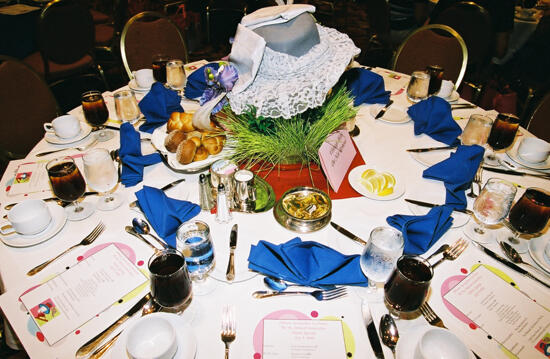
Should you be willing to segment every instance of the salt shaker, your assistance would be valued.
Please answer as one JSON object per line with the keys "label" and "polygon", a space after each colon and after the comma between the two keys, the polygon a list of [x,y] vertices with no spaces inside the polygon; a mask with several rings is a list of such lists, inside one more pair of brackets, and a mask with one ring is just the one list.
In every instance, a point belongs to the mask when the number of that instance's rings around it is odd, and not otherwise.
{"label": "salt shaker", "polygon": [[202,210],[206,211],[210,211],[214,206],[214,201],[212,197],[212,190],[209,182],[205,174],[200,174],[199,179],[199,203]]}
{"label": "salt shaker", "polygon": [[230,211],[229,199],[226,192],[225,186],[221,182],[218,186],[217,199],[217,208],[215,220],[219,223],[227,223],[232,220],[232,215]]}

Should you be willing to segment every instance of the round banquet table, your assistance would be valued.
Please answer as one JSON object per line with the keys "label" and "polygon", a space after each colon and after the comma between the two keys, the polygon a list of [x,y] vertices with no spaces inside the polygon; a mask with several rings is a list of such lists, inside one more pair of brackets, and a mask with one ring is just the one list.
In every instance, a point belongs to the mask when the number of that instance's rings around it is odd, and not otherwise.
{"label": "round banquet table", "polygon": [[[361,305],[364,300],[370,304],[376,327],[385,310],[382,288],[369,294],[362,288],[348,287],[348,295],[336,300],[320,302],[309,296],[296,296],[254,299],[251,292],[264,289],[263,276],[247,271],[247,260],[251,245],[263,240],[279,244],[296,237],[322,243],[346,254],[361,254],[362,247],[328,226],[316,232],[305,234],[296,234],[280,226],[274,218],[272,211],[256,214],[234,213],[232,222],[225,224],[216,223],[212,214],[203,211],[195,218],[209,223],[215,247],[216,266],[209,281],[211,292],[205,295],[194,295],[190,305],[181,316],[192,328],[198,346],[196,359],[223,357],[224,347],[220,335],[222,306],[232,304],[236,309],[237,335],[231,346],[231,358],[258,359],[262,357],[263,319],[330,319],[343,321],[346,350],[340,358],[374,358],[362,318]],[[128,203],[135,200],[134,193],[146,185],[159,188],[177,179],[184,178],[184,182],[167,192],[168,196],[198,203],[198,175],[177,173],[160,163],[145,168],[144,181],[134,187],[117,189],[125,198],[126,203],[112,212],[95,211],[92,216],[79,222],[68,222],[58,234],[39,244],[23,248],[16,248],[0,243],[0,272],[6,291],[0,298],[0,305],[31,358],[72,358],[79,347],[125,313],[148,289],[126,303],[113,306],[50,347],[30,324],[28,315],[16,301],[23,291],[50,278],[76,262],[90,248],[78,247],[33,277],[25,276],[28,270],[79,241],[101,220],[108,229],[90,246],[98,246],[114,242],[130,248],[138,267],[146,271],[146,264],[153,251],[147,245],[125,232],[124,227],[130,224],[133,217],[143,218],[143,214],[129,208]],[[429,146],[437,143],[426,135],[414,136],[413,122],[391,123],[373,119],[370,105],[362,105],[356,119],[361,132],[354,140],[368,167],[389,171],[395,175],[397,182],[405,185],[405,195],[389,201],[373,200],[361,196],[333,201],[332,220],[365,240],[374,227],[387,225],[386,217],[396,214],[412,214],[419,211],[405,203],[404,197],[435,203],[444,203],[445,189],[442,182],[421,178],[426,165],[406,152],[407,148]],[[487,256],[471,244],[458,259],[452,262],[446,261],[437,267],[432,283],[429,303],[450,330],[459,336],[474,351],[482,358],[507,358],[497,342],[480,331],[473,330],[447,308],[442,299],[442,287],[452,278],[468,273],[477,263],[487,264],[507,274],[531,297],[544,306],[550,307],[550,290],[510,270]],[[395,106],[404,109],[409,106],[404,91],[409,76],[377,68],[373,70],[383,76],[386,88],[391,91]],[[38,161],[34,154],[62,147],[41,140],[24,160],[11,162],[1,181],[3,189],[10,185],[16,170],[22,163]],[[230,284],[223,280],[228,258],[230,229],[234,223],[239,223],[238,244],[236,250],[236,281]],[[398,321],[401,338],[410,338],[420,330],[425,330],[429,324],[421,317]],[[492,177],[502,177],[525,186],[548,187],[548,182],[537,178],[500,175],[483,171],[483,182]],[[429,254],[445,243],[451,243],[464,236],[462,225],[469,219],[462,218],[425,254]],[[0,193],[2,216],[6,204],[29,198],[46,198],[52,195],[49,191],[14,195],[5,190]],[[463,128],[471,113],[486,113],[481,108],[453,110],[453,115]],[[104,93],[112,119],[109,124],[117,126],[111,93]],[[94,146],[115,149],[119,147],[118,131],[115,139]],[[142,142],[143,153],[155,152],[150,143]],[[82,109],[77,108],[71,111],[83,121]],[[548,231],[536,241],[549,241]],[[104,357],[115,357],[116,350],[109,350]],[[500,253],[495,242],[486,245]],[[386,358],[391,357],[390,349],[383,347]],[[94,203],[98,199],[92,196],[83,201]],[[412,349],[403,347],[398,345],[398,353]],[[535,263],[528,254],[524,254],[524,260]],[[73,145],[85,144],[90,139],[86,138]],[[531,135],[523,129],[519,137]],[[75,149],[62,154],[78,154]],[[52,154],[41,159],[47,160],[56,156]],[[187,100],[182,107],[193,106]],[[516,199],[524,192],[519,188]],[[504,235],[506,229],[495,229]],[[142,138],[150,135],[142,133]]]}

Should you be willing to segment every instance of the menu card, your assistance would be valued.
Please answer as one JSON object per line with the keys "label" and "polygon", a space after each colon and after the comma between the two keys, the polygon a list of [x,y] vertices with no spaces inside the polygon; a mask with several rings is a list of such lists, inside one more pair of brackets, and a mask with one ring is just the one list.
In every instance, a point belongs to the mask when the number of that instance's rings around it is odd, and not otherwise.
{"label": "menu card", "polygon": [[306,358],[325,359],[329,359],[346,358],[346,352],[341,321],[337,320],[272,320],[264,319],[263,359],[302,359]]}
{"label": "menu card", "polygon": [[118,248],[112,244],[83,260],[74,266],[20,297],[22,302],[43,334],[48,344],[52,345],[112,305],[122,297],[146,282],[148,278],[134,266]]}
{"label": "menu card", "polygon": [[318,152],[322,167],[332,188],[337,192],[356,154],[356,151],[353,145],[352,140],[349,134],[346,130],[338,130],[329,135],[320,147]]}
{"label": "menu card", "polygon": [[509,351],[519,358],[546,358],[545,351],[550,334],[550,312],[489,270],[484,266],[479,266],[443,297]]}

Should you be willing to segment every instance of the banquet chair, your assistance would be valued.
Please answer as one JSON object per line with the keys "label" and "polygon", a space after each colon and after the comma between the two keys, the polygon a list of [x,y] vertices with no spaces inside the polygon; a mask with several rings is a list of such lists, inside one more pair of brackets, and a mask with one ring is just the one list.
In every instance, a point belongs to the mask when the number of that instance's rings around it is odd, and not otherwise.
{"label": "banquet chair", "polygon": [[392,57],[393,53],[390,41],[390,14],[388,4],[386,0],[369,0],[364,3],[367,18],[369,26],[368,27],[369,34],[368,35],[367,47],[361,51],[361,56],[359,62],[364,65],[373,66],[387,67]]}
{"label": "banquet chair", "polygon": [[171,58],[180,59],[185,62],[189,62],[187,49],[182,32],[170,19],[159,13],[146,11],[135,15],[126,24],[122,32],[120,43],[120,48],[123,64],[129,78],[133,78],[132,71],[138,70],[144,68],[151,68],[153,55],[161,53],[167,55]]}
{"label": "banquet chair", "polygon": [[532,134],[550,143],[550,92],[548,92],[540,101],[535,108],[528,120],[526,127]]}
{"label": "banquet chair", "polygon": [[72,0],[53,0],[41,12],[38,22],[38,39],[39,51],[28,56],[23,61],[44,77],[48,83],[58,80],[85,73],[92,73],[100,77],[104,83],[108,86],[101,67],[96,64],[93,52],[94,44],[94,27],[91,13],[82,3]]}
{"label": "banquet chair", "polygon": [[43,124],[52,120],[61,113],[56,100],[48,85],[40,75],[29,66],[21,61],[7,56],[0,55],[0,104],[2,111],[2,121],[0,121],[0,150],[1,162],[0,173],[4,173],[6,161],[25,157],[30,150],[40,141],[44,134]]}
{"label": "banquet chair", "polygon": [[206,20],[207,42],[209,44],[229,44],[229,38],[234,36],[238,25],[242,18],[247,12],[246,6],[238,7],[227,7],[225,6],[219,7],[215,3],[207,5],[206,10]]}
{"label": "banquet chair", "polygon": [[408,36],[398,48],[393,58],[391,68],[396,71],[410,75],[413,71],[426,69],[428,65],[438,65],[444,67],[444,72],[443,79],[454,81],[456,89],[460,86],[466,70],[468,58],[468,51],[465,43],[461,36],[449,26],[437,24],[430,24],[422,27],[416,30]]}

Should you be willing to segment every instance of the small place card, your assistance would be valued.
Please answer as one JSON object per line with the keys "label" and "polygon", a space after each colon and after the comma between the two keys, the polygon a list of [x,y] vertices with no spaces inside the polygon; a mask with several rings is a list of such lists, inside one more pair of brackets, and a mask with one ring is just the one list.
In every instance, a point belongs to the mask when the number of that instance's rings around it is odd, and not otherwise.
{"label": "small place card", "polygon": [[110,245],[83,260],[74,266],[21,296],[20,299],[44,336],[48,343],[52,345],[109,307],[131,291],[148,281],[147,277],[114,245]]}
{"label": "small place card", "polygon": [[264,320],[263,359],[301,359],[305,358],[326,359],[342,359],[346,358],[346,352],[341,321],[337,320],[269,320]]}
{"label": "small place card", "polygon": [[330,134],[320,148],[318,152],[323,170],[326,175],[329,182],[335,192],[337,192],[356,154],[356,151],[349,133],[345,130],[338,130]]}
{"label": "small place card", "polygon": [[519,358],[548,358],[548,353],[547,347],[550,340],[550,312],[489,270],[484,266],[479,266],[443,297],[448,301],[505,348]]}

